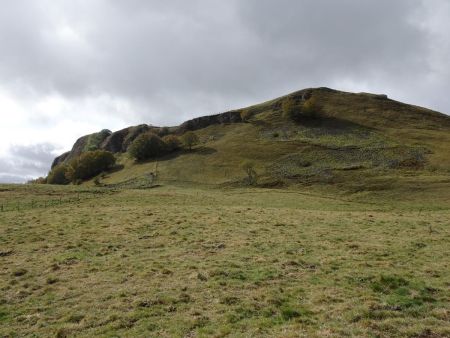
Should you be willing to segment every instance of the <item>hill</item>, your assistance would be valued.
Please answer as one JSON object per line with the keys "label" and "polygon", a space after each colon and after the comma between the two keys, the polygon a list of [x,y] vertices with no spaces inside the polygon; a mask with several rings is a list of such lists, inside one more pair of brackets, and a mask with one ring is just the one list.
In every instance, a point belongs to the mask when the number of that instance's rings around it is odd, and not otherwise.
{"label": "hill", "polygon": [[[439,113],[393,101],[382,95],[345,93],[324,88],[304,90],[251,107],[188,121],[177,127],[164,128],[142,125],[115,132],[105,130],[79,139],[71,151],[56,160],[56,165],[107,150],[113,153],[120,165],[80,185],[25,184],[0,186],[0,337],[42,336],[47,337],[312,337],[449,337],[448,252],[449,245],[450,193],[449,117]],[[136,137],[148,131],[182,136],[187,131],[193,131],[201,141],[192,150],[184,149],[138,164],[125,152]],[[247,182],[241,161],[252,161],[257,175],[256,189]]]}
{"label": "hill", "polygon": [[[107,184],[139,185],[150,172],[158,171],[158,178],[164,182],[188,182],[218,185],[242,185],[245,175],[241,168],[241,163],[246,160],[254,163],[259,185],[265,187],[294,186],[300,184],[331,184],[351,191],[368,190],[378,190],[405,183],[413,176],[421,177],[413,184],[429,186],[429,173],[434,177],[441,175],[447,178],[450,168],[450,155],[447,150],[450,143],[450,117],[431,110],[391,100],[387,96],[364,93],[356,94],[323,88],[301,90],[264,103],[215,115],[196,118],[175,127],[158,127],[147,125],[134,126],[112,133],[106,130],[79,138],[71,151],[56,158],[53,165],[68,161],[87,150],[102,149],[114,152],[124,169],[103,176],[102,183]],[[126,149],[138,135],[148,131],[181,135],[187,131],[194,131],[200,137],[200,144],[191,151],[182,150],[164,157],[137,164],[127,156]],[[304,103],[313,96],[320,107],[320,117],[294,121],[283,118],[283,102],[290,100],[294,106]],[[244,111],[250,118],[243,120]]]}

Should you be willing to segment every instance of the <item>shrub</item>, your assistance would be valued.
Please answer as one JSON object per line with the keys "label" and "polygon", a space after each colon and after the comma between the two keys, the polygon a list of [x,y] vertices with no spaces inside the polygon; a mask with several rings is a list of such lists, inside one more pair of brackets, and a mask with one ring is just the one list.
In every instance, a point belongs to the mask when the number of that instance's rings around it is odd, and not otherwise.
{"label": "shrub", "polygon": [[162,139],[165,144],[166,144],[168,153],[169,152],[172,152],[179,149],[181,146],[181,142],[179,138],[177,136],[173,135],[167,135],[162,138]]}
{"label": "shrub", "polygon": [[183,144],[191,150],[193,146],[199,143],[199,139],[197,135],[193,132],[192,131],[188,131],[181,137]]}
{"label": "shrub", "polygon": [[138,136],[132,143],[128,149],[129,154],[137,161],[141,161],[160,156],[164,155],[167,151],[167,147],[163,140],[157,135],[151,132],[147,132]]}
{"label": "shrub", "polygon": [[303,105],[301,110],[302,112],[302,116],[303,116],[307,118],[319,118],[322,113],[322,107],[314,96],[313,96],[307,100]]}
{"label": "shrub", "polygon": [[282,105],[282,115],[284,119],[290,120],[294,120],[294,121],[298,120],[301,114],[301,110],[299,108],[296,104],[293,98],[288,97],[283,100]]}
{"label": "shrub", "polygon": [[99,150],[84,153],[77,158],[71,161],[67,170],[66,174],[66,178],[75,183],[84,180],[89,179],[111,168],[115,165],[116,160],[114,156],[111,152]]}
{"label": "shrub", "polygon": [[47,183],[49,184],[53,184],[64,185],[70,183],[70,181],[66,176],[66,174],[69,168],[69,166],[65,164],[61,164],[56,166],[49,172],[49,173],[47,177]]}
{"label": "shrub", "polygon": [[245,109],[241,111],[240,114],[242,121],[246,122],[254,115],[249,109]]}
{"label": "shrub", "polygon": [[323,111],[322,106],[318,102],[316,97],[312,96],[303,103],[301,105],[297,104],[293,98],[287,98],[283,100],[282,105],[282,110],[283,118],[288,119],[286,120],[300,121],[303,119],[315,119],[320,117]]}

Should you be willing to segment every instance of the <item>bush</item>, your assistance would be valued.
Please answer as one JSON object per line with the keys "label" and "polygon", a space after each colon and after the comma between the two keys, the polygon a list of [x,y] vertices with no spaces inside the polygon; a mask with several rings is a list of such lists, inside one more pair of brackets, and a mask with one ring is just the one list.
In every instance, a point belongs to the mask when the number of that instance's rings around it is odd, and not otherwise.
{"label": "bush", "polygon": [[49,173],[46,180],[48,184],[53,184],[64,185],[70,183],[70,181],[66,176],[66,174],[69,168],[69,166],[65,164],[62,164],[55,166]]}
{"label": "bush", "polygon": [[321,106],[318,102],[316,98],[313,96],[307,100],[303,105],[301,110],[302,112],[302,116],[303,116],[307,118],[317,118],[321,116],[322,112],[323,111]]}
{"label": "bush", "polygon": [[75,183],[80,181],[89,179],[99,174],[104,171],[111,169],[115,164],[116,160],[114,156],[111,152],[99,150],[84,153],[77,158],[71,161],[68,167],[66,174],[66,178],[71,181]]}
{"label": "bush", "polygon": [[199,139],[197,135],[193,132],[191,131],[189,131],[184,134],[183,135],[181,139],[182,139],[183,144],[191,150],[193,146],[199,143]]}
{"label": "bush", "polygon": [[299,118],[301,114],[301,110],[299,108],[296,104],[293,98],[288,97],[283,100],[282,105],[282,115],[284,119],[289,120],[297,121]]}
{"label": "bush", "polygon": [[168,152],[172,152],[177,150],[180,149],[181,145],[181,142],[177,136],[173,135],[167,135],[162,138],[162,139],[165,144],[166,144],[167,150]]}
{"label": "bush", "polygon": [[283,118],[294,121],[300,121],[303,119],[315,119],[320,117],[323,111],[322,107],[314,96],[312,96],[303,103],[301,105],[297,104],[293,98],[287,98],[283,100],[282,105],[282,110]]}
{"label": "bush", "polygon": [[147,132],[138,136],[132,143],[128,149],[129,154],[137,161],[141,161],[156,157],[161,156],[167,153],[167,147],[165,142],[157,135],[151,132]]}

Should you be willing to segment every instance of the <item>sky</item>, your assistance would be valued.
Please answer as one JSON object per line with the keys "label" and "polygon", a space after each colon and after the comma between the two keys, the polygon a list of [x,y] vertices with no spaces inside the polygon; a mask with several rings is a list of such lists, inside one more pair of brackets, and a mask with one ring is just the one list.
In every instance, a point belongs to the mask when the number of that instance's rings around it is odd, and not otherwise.
{"label": "sky", "polygon": [[78,137],[105,129],[115,130],[142,123],[157,125],[176,125],[190,118],[217,113],[254,104],[304,88],[325,86],[346,91],[384,93],[397,100],[426,107],[450,114],[450,0],[276,0],[46,0],[0,0],[0,182],[21,182],[47,174],[54,156],[70,149]]}

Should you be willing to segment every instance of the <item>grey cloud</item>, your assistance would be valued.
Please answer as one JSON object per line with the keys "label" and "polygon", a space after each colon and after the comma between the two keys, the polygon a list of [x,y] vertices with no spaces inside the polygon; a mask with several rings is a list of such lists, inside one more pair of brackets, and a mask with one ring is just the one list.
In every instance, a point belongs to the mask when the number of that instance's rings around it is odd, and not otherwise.
{"label": "grey cloud", "polygon": [[55,156],[55,147],[50,144],[37,144],[28,146],[20,145],[14,145],[9,148],[8,157],[4,158],[0,158],[0,182],[6,182],[21,183],[33,177],[44,175],[49,169],[49,165]]}
{"label": "grey cloud", "polygon": [[69,96],[96,95],[103,92],[135,101],[142,109],[142,117],[156,116],[159,121],[179,122],[185,117],[249,103],[303,87],[336,84],[343,78],[400,93],[407,92],[403,87],[423,91],[420,86],[409,85],[418,82],[430,72],[427,56],[430,38],[419,23],[413,21],[414,17],[424,20],[430,19],[419,15],[428,6],[419,0],[377,1],[286,0],[208,1],[100,1],[92,2],[50,1],[28,3],[22,0],[4,5],[9,9],[3,12],[1,32],[2,40],[9,52],[2,56],[2,77],[24,81],[36,90],[57,91]]}

